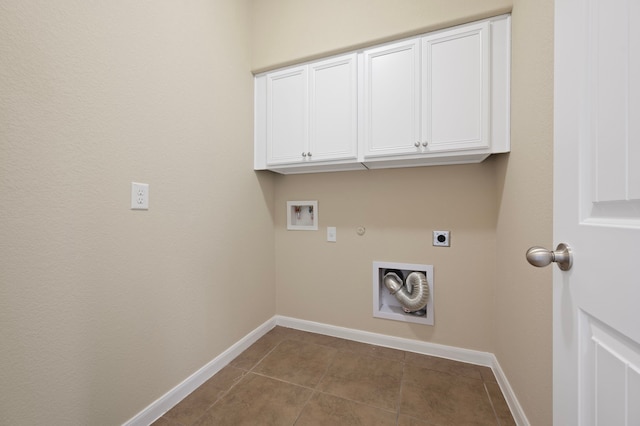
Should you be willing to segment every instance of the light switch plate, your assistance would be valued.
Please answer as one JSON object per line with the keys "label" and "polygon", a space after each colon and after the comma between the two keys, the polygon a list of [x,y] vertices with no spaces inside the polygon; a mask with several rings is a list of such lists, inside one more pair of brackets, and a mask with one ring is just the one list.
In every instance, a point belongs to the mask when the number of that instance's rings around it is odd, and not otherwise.
{"label": "light switch plate", "polygon": [[327,241],[330,242],[336,242],[337,238],[337,232],[336,227],[327,227]]}

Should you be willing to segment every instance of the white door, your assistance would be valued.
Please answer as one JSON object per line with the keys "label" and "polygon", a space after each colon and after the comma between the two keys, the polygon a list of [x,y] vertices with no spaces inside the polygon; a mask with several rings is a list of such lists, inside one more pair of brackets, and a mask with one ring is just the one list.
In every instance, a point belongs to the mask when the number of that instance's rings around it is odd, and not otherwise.
{"label": "white door", "polygon": [[554,365],[553,382],[554,424],[558,426],[583,425],[640,425],[640,123],[640,0],[555,0],[555,11],[554,243],[568,243],[574,250],[573,268],[565,273],[554,266],[553,299],[553,359]]}

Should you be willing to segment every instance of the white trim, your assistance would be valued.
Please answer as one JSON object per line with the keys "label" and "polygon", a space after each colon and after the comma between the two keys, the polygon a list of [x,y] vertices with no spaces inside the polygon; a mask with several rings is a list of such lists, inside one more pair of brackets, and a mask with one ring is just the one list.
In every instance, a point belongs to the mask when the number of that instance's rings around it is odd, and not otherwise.
{"label": "white trim", "polygon": [[146,426],[151,424],[219,371],[236,357],[277,325],[285,327],[396,349],[444,358],[488,367],[492,369],[515,421],[518,426],[530,426],[529,422],[494,354],[485,352],[402,338],[364,331],[276,315],[261,325],[190,376],[128,421],[122,426]]}
{"label": "white trim", "polygon": [[426,342],[352,329],[275,315],[276,324],[281,326],[355,341],[385,347],[440,357],[473,364],[492,367],[494,357],[491,353],[459,348]]}
{"label": "white trim", "polygon": [[492,353],[493,363],[492,368],[498,384],[509,407],[514,420],[518,426],[530,426],[530,423],[523,410],[498,361],[496,357]]}
{"label": "white trim", "polygon": [[123,426],[147,426],[154,422],[223,368],[241,353],[276,326],[276,319],[273,317],[258,327],[212,360],[165,394],[157,400],[152,403],[139,413],[123,424]]}

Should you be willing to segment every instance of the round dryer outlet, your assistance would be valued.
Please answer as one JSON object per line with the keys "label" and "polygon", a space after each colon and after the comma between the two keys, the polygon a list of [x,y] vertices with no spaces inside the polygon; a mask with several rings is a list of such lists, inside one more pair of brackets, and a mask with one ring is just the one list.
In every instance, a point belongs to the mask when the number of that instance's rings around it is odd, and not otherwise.
{"label": "round dryer outlet", "polygon": [[433,231],[433,246],[437,246],[448,247],[450,246],[450,232],[448,231]]}

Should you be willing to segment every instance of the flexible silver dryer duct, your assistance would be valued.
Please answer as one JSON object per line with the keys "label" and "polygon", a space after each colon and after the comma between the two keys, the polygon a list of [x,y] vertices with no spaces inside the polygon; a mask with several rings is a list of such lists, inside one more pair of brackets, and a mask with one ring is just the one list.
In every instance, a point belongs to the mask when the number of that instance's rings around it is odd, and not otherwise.
{"label": "flexible silver dryer duct", "polygon": [[407,283],[405,287],[401,278],[394,272],[390,272],[386,273],[383,280],[385,285],[391,294],[395,296],[402,306],[410,311],[416,311],[424,308],[427,304],[429,297],[429,286],[425,275],[417,270],[409,274],[407,278]]}

